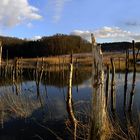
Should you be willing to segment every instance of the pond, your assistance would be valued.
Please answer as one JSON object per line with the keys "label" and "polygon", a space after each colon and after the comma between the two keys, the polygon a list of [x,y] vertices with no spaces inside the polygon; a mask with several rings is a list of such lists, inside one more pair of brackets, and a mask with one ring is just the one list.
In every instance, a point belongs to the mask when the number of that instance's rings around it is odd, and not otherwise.
{"label": "pond", "polygon": [[[68,119],[68,114],[66,106],[66,102],[68,85],[68,75],[69,73],[67,69],[63,74],[59,71],[50,71],[43,74],[41,81],[38,82],[35,77],[33,69],[26,69],[22,71],[22,76],[17,77],[13,80],[8,73],[6,77],[3,73],[1,76],[0,89],[0,119],[1,119],[0,123],[1,127],[0,132],[0,139],[6,140],[9,139],[15,140],[36,139],[57,139],[57,137],[64,139],[71,139],[69,132],[66,126]],[[80,112],[90,107],[91,91],[91,68],[88,70],[81,69],[81,70],[74,71],[73,78],[73,85],[72,89],[73,97],[73,106],[75,107],[75,111]],[[86,72],[86,74],[83,73]]]}
{"label": "pond", "polygon": [[[43,72],[42,79],[38,81],[36,76],[34,70],[30,69],[23,69],[22,74],[14,79],[12,79],[10,74],[5,75],[5,74],[1,72],[0,93],[0,140],[23,140],[27,139],[32,140],[60,139],[71,139],[71,128],[66,104],[68,88],[68,80],[69,70],[61,71],[56,71],[58,70]],[[86,123],[88,128],[91,110],[92,110],[91,104],[92,100],[92,78],[91,67],[82,67],[82,68],[74,70],[73,77],[72,96],[73,100],[73,107],[76,118],[83,123],[84,127],[81,129],[84,129]],[[124,83],[125,73],[116,73],[115,77],[115,81],[116,105],[116,110],[115,114],[121,125],[125,127],[126,115],[123,107],[124,89]],[[131,118],[133,122],[137,122],[138,117],[140,109],[140,93],[139,95],[140,87],[140,73],[136,73],[136,85],[134,98],[134,102],[132,111]],[[126,111],[128,105],[130,93],[132,85],[132,78],[133,74],[131,71],[128,75],[128,79],[127,100]],[[86,134],[78,134],[82,137],[87,137]],[[84,133],[84,130],[80,131]]]}

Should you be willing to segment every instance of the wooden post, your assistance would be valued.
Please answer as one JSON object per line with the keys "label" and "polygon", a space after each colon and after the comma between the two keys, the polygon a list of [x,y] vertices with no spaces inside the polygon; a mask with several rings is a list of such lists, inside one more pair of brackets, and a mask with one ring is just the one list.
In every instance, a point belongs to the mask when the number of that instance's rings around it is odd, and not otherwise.
{"label": "wooden post", "polygon": [[111,111],[114,112],[116,108],[116,102],[115,89],[115,66],[112,58],[109,60],[111,60],[112,72],[111,86]]}
{"label": "wooden post", "polygon": [[2,41],[0,41],[0,67],[2,64]]}
{"label": "wooden post", "polygon": [[13,66],[13,70],[12,75],[13,73],[13,79],[12,77],[13,80],[13,84],[15,81],[16,78],[17,80],[18,72],[18,62],[17,58],[14,58]]}
{"label": "wooden post", "polygon": [[106,107],[108,104],[108,100],[109,90],[109,86],[110,80],[109,82],[110,76],[110,68],[108,64],[107,66],[107,70],[106,74],[107,72],[106,83]]}
{"label": "wooden post", "polygon": [[23,58],[21,56],[20,61],[20,75],[22,79],[23,69]]}
{"label": "wooden post", "polygon": [[136,59],[137,61],[138,57],[140,49],[138,49],[136,55]]}
{"label": "wooden post", "polygon": [[76,63],[75,68],[76,66],[75,70],[75,74],[76,84],[76,88],[77,94],[79,89],[78,88],[78,58],[76,58]]}
{"label": "wooden post", "polygon": [[4,75],[6,78],[8,71],[8,59],[7,50],[6,52],[6,63],[4,71]]}
{"label": "wooden post", "polygon": [[37,82],[38,77],[38,73],[39,61],[38,56],[37,58],[35,71],[35,78]]}
{"label": "wooden post", "polygon": [[125,79],[124,83],[125,81],[124,86],[124,104],[123,102],[124,105],[124,109],[126,106],[126,100],[127,86],[128,77],[129,67],[129,51],[130,50],[126,49],[126,53],[125,66]]}
{"label": "wooden post", "polygon": [[18,79],[19,67],[19,59],[17,57],[15,60],[15,65],[16,75],[16,79]]}
{"label": "wooden post", "polygon": [[121,67],[121,60],[119,56],[119,77],[120,79],[120,75]]}
{"label": "wooden post", "polygon": [[91,35],[92,43],[92,53],[93,57],[92,80],[93,89],[92,102],[91,120],[90,125],[89,135],[88,139],[91,140],[103,140],[108,139],[108,134],[109,134],[108,130],[110,131],[109,123],[108,121],[108,117],[106,107],[105,97],[104,88],[104,78],[103,61],[103,57],[102,52],[100,48],[101,47],[96,44],[93,34]]}
{"label": "wooden post", "polygon": [[44,70],[44,58],[42,56],[42,63],[40,75],[39,78],[40,76],[39,82],[41,82]]}
{"label": "wooden post", "polygon": [[133,110],[132,109],[133,101],[135,89],[136,75],[136,63],[135,50],[135,43],[133,39],[132,43],[133,51],[133,75],[132,88],[130,93],[130,97],[128,110],[129,111]]}

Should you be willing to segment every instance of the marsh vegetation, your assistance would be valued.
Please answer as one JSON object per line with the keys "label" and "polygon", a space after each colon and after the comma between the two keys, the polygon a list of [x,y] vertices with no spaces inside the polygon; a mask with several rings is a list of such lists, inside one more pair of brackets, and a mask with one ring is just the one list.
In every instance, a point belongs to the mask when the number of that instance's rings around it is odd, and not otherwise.
{"label": "marsh vegetation", "polygon": [[[139,50],[136,50],[136,54],[134,51],[135,49],[133,46],[133,54],[130,54],[128,50],[124,53],[111,53],[107,52],[100,55],[100,48],[93,48],[96,50],[91,54],[89,53],[57,56],[53,57],[23,58],[7,59],[1,63],[0,72],[0,124],[1,128],[0,130],[1,134],[0,139],[11,139],[17,140],[30,139],[87,139],[95,140],[94,139],[104,140],[113,139],[139,139],[139,113],[140,109],[139,96],[139,84],[140,75],[139,73],[140,65],[135,63],[139,60]],[[99,62],[94,60],[92,54],[98,57],[99,52]]]}

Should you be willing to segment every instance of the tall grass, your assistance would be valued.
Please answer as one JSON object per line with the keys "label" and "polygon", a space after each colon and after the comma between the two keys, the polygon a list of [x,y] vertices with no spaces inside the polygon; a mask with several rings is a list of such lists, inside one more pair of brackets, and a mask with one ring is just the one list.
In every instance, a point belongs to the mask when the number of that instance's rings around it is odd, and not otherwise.
{"label": "tall grass", "polygon": [[[41,106],[41,105],[39,100],[35,100],[33,99],[29,96],[25,94],[18,95],[18,96],[15,94],[9,91],[10,92],[3,93],[1,94],[0,99],[0,110],[3,110],[5,115],[4,118],[4,119],[7,118],[7,119],[11,117],[18,118],[25,118],[30,117],[35,110],[42,107]],[[43,100],[43,104],[44,104],[44,100],[42,99]]]}

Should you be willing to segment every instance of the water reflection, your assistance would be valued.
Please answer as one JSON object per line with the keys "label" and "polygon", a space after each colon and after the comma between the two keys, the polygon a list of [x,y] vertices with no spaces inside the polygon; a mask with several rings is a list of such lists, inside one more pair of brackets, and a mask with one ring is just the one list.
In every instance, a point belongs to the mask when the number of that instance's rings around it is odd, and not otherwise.
{"label": "water reflection", "polygon": [[[22,69],[22,77],[19,76],[14,79],[14,83],[11,73],[7,71],[7,74],[1,74],[0,81],[0,123],[1,127],[0,131],[3,135],[7,132],[7,136],[10,135],[10,131],[8,132],[7,130],[14,130],[13,135],[21,135],[21,133],[17,132],[17,129],[22,130],[22,134],[26,135],[27,134],[26,138],[29,138],[29,136],[36,136],[39,132],[37,131],[41,130],[42,132],[41,136],[45,139],[46,132],[50,136],[49,139],[56,138],[53,134],[49,131],[43,128],[38,124],[40,124],[52,130],[58,135],[65,139],[70,134],[66,131],[65,126],[68,119],[68,113],[66,109],[67,108],[66,104],[68,83],[69,71],[65,69],[62,74],[60,71],[43,71],[42,76],[35,77],[35,70],[31,69]],[[87,137],[87,132],[84,131],[86,130],[88,131],[91,107],[91,95],[92,91],[91,86],[91,67],[87,68],[82,67],[84,68],[74,69],[73,74],[73,83],[72,91],[73,95],[72,97],[75,116],[78,121],[83,123],[77,126],[81,129],[78,132],[80,137]],[[125,73],[116,73],[116,106],[115,119],[118,119],[123,128],[135,126],[134,122],[137,122],[138,117],[138,113],[140,110],[140,101],[139,103],[140,95],[139,93],[140,89],[140,73],[137,73],[136,82],[136,87],[134,97],[134,102],[131,114],[128,114],[124,108],[124,89]],[[126,103],[126,107],[128,107],[129,100],[132,81],[133,73],[129,72],[127,77],[128,83],[127,82]],[[32,130],[32,131],[29,135],[27,132]],[[14,123],[14,129],[12,126]]]}
{"label": "water reflection", "polygon": [[[27,134],[26,127],[32,128],[32,133],[27,135],[27,138],[31,135],[35,135],[36,133],[37,126],[40,128],[40,125],[44,126],[52,130],[57,134],[64,138],[68,133],[63,134],[63,128],[67,119],[68,119],[68,114],[66,108],[67,87],[69,71],[65,69],[64,73],[57,71],[43,71],[42,76],[35,77],[35,71],[31,69],[23,69],[22,74],[22,78],[18,77],[11,78],[12,76],[7,72],[6,76],[1,75],[0,85],[0,110],[1,128],[4,128],[1,131],[3,136],[8,129],[12,129],[14,135],[18,134],[17,128],[22,129],[24,134]],[[75,103],[82,104],[76,108],[78,113],[80,109],[83,103],[90,100],[91,94],[91,89],[90,85],[91,81],[91,68],[87,69],[83,68],[83,69],[74,70],[73,79],[73,85],[72,89],[73,95],[73,99]],[[56,122],[59,127],[61,127],[55,130]],[[46,134],[45,133],[40,135],[44,138]],[[10,136],[10,130],[6,136]],[[53,134],[50,137],[50,139],[54,138]],[[14,128],[10,125],[14,123]],[[35,123],[36,125],[38,125],[34,128]],[[89,102],[87,106],[90,106]],[[48,133],[50,133],[47,128]]]}

